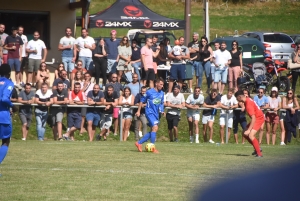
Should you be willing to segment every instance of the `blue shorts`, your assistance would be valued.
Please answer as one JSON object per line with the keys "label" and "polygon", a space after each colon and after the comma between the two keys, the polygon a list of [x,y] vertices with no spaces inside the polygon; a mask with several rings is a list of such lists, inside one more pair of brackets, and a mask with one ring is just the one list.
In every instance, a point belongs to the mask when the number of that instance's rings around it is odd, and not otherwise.
{"label": "blue shorts", "polygon": [[10,65],[11,69],[11,70],[15,70],[16,72],[20,72],[21,63],[19,59],[8,59],[8,64]]}
{"label": "blue shorts", "polygon": [[69,128],[74,127],[78,129],[82,128],[81,127],[82,118],[81,113],[70,113],[67,115],[68,127]]}
{"label": "blue shorts", "polygon": [[100,119],[100,114],[90,112],[86,114],[86,121],[92,121],[94,126],[98,126]]}
{"label": "blue shorts", "polygon": [[227,83],[228,69],[222,70],[215,69],[214,76],[214,82],[217,83],[220,81],[224,84],[226,84]]}
{"label": "blue shorts", "polygon": [[170,70],[170,79],[173,80],[184,80],[185,78],[185,64],[172,64]]}
{"label": "blue shorts", "polygon": [[156,118],[155,115],[151,114],[147,114],[146,117],[148,121],[148,126],[152,128],[153,126],[158,125],[160,121],[158,121],[160,120]]}
{"label": "blue shorts", "polygon": [[11,137],[12,133],[12,125],[10,124],[0,124],[0,139],[6,139]]}
{"label": "blue shorts", "polygon": [[130,112],[124,112],[123,115],[123,119],[132,119],[132,113]]}

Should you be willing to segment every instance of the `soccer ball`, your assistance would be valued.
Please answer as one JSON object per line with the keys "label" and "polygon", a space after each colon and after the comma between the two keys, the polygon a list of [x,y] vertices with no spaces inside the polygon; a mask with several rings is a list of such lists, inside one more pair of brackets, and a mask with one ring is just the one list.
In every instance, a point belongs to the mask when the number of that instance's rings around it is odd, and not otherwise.
{"label": "soccer ball", "polygon": [[145,147],[146,152],[153,152],[155,148],[155,145],[152,143],[147,143]]}

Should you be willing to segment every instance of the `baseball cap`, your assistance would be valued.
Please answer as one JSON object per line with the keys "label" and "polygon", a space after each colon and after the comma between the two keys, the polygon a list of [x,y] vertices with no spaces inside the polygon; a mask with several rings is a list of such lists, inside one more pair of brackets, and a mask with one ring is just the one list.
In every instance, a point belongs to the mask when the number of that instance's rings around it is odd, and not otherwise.
{"label": "baseball cap", "polygon": [[113,30],[109,33],[113,34],[117,34],[117,31],[115,30]]}
{"label": "baseball cap", "polygon": [[274,91],[278,92],[278,88],[276,87],[272,87],[271,91]]}

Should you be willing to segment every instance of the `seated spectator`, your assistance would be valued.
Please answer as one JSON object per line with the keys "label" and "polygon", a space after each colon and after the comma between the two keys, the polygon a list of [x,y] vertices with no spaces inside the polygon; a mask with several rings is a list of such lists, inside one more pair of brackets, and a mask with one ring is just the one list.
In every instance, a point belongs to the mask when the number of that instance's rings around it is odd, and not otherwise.
{"label": "seated spectator", "polygon": [[142,84],[138,82],[138,74],[134,73],[132,76],[132,82],[126,85],[126,86],[130,88],[133,95],[136,96],[139,92],[142,86],[143,86]]}
{"label": "seated spectator", "polygon": [[134,72],[136,73],[138,77],[138,80],[140,83],[141,79],[139,68],[141,67],[141,51],[140,47],[137,46],[137,41],[134,39],[133,38],[131,46],[132,50],[132,54],[130,63],[133,68],[134,68]]}
{"label": "seated spectator", "polygon": [[121,78],[124,71],[131,71],[132,67],[130,64],[131,58],[132,53],[128,38],[126,37],[128,36],[124,36],[121,41],[119,46],[118,47],[118,64],[117,68],[118,72],[118,82],[121,82]]}
{"label": "seated spectator", "polygon": [[61,76],[59,78],[55,79],[53,83],[52,90],[56,90],[57,89],[57,85],[60,81],[61,83],[62,81],[64,88],[65,89],[69,92],[71,87],[70,84],[70,82],[67,77],[67,71],[63,70],[61,72]]}
{"label": "seated spectator", "polygon": [[[62,122],[64,114],[66,108],[63,107],[64,104],[65,105],[69,104],[68,95],[68,90],[64,88],[64,83],[61,81],[57,83],[57,86],[55,90],[53,90],[53,104],[59,105],[63,105],[62,106],[58,107],[53,107],[51,108],[52,120],[52,127],[54,140],[56,140],[58,136],[58,141],[62,141],[63,140],[62,135]],[[65,71],[64,71],[65,73],[67,72]]]}
{"label": "seated spectator", "polygon": [[107,70],[107,61],[108,49],[106,44],[105,43],[104,38],[100,37],[98,44],[97,43],[96,48],[93,52],[93,61],[95,65],[95,76],[96,84],[99,84],[99,79],[102,78],[103,82],[102,81],[103,86],[105,86],[107,78],[106,72]]}
{"label": "seated spectator", "polygon": [[72,105],[78,105],[78,107],[68,107],[67,112],[67,116],[68,126],[69,130],[62,136],[67,140],[69,140],[69,136],[74,142],[74,133],[76,130],[80,130],[81,126],[81,120],[82,122],[81,113],[81,109],[80,105],[83,105],[84,103],[84,98],[85,100],[84,94],[80,89],[82,88],[81,87],[80,83],[75,83],[74,90],[70,91],[69,94],[69,104]]}
{"label": "seated spectator", "polygon": [[43,83],[47,83],[45,84],[49,85],[49,81],[50,73],[45,62],[42,62],[40,65],[39,69],[38,69],[36,78],[37,84],[36,82],[37,88],[38,90],[39,88],[40,90],[42,82]]}
{"label": "seated spectator", "polygon": [[[145,135],[147,132],[147,119],[145,115],[145,111],[146,103],[143,103],[140,113],[140,115],[139,117],[135,115],[134,116],[135,125],[134,127],[135,133],[135,137],[136,141],[138,141],[140,136],[139,134],[140,130],[140,121],[142,124],[142,135]],[[134,104],[135,106],[139,106],[141,99],[146,93],[147,88],[144,86],[142,87],[141,88],[141,92],[136,95],[134,100]],[[133,113],[134,115],[137,111],[137,109],[134,109]]]}
{"label": "seated spectator", "polygon": [[209,143],[215,143],[213,140],[213,125],[215,116],[217,112],[216,108],[217,109],[219,107],[221,99],[216,89],[212,89],[209,96],[205,98],[203,106],[207,108],[211,108],[213,110],[203,110],[202,125],[203,123],[203,132],[204,142],[208,141],[207,140],[207,125],[208,123],[209,133]]}
{"label": "seated spectator", "polygon": [[25,141],[27,137],[28,131],[29,128],[32,120],[32,108],[31,104],[34,103],[34,98],[35,94],[32,90],[31,92],[31,85],[28,83],[26,83],[25,86],[25,90],[23,90],[19,93],[18,102],[24,104],[19,107],[19,116],[22,123],[22,140]]}
{"label": "seated spectator", "polygon": [[[90,142],[93,141],[95,133],[95,130],[98,125],[100,121],[100,118],[101,108],[88,108],[87,111],[86,117],[88,124],[88,128],[89,140]],[[89,91],[87,95],[87,102],[89,106],[99,106],[103,105],[104,101],[104,95],[102,91],[100,91],[100,86],[97,84],[93,86],[93,90]]]}
{"label": "seated spectator", "polygon": [[[81,84],[81,86],[83,86],[83,82],[84,78],[82,73],[83,72],[80,71],[76,72],[74,79],[74,81],[72,82],[76,83],[77,82]],[[74,85],[72,85],[71,90],[74,90]]]}
{"label": "seated spectator", "polygon": [[[198,124],[200,119],[200,112],[199,108],[202,107],[202,106],[204,102],[204,97],[201,93],[200,95],[201,90],[200,87],[195,87],[194,89],[194,93],[189,95],[185,103],[187,103],[185,105],[187,108],[187,118],[189,126],[189,130],[190,142],[191,144],[194,140],[194,135],[193,135],[195,132],[195,143],[199,143],[199,128]],[[194,130],[193,128],[194,126]]]}
{"label": "seated spectator", "polygon": [[101,128],[101,132],[96,138],[97,141],[101,140],[102,135],[103,136],[105,141],[106,139],[106,133],[108,133],[109,129],[110,128],[112,124],[112,120],[113,110],[118,104],[118,98],[117,93],[114,89],[112,85],[108,86],[104,92],[104,105],[106,106],[102,111],[102,119],[103,123]]}
{"label": "seated spectator", "polygon": [[64,64],[62,63],[60,63],[57,67],[55,71],[55,79],[57,79],[61,77],[61,71],[64,70],[65,70]]}
{"label": "seated spectator", "polygon": [[35,107],[36,126],[37,130],[37,136],[39,141],[44,141],[45,128],[46,126],[48,115],[48,108],[52,103],[53,102],[52,97],[52,91],[48,89],[48,87],[47,83],[42,83],[41,85],[41,89],[37,90],[35,96],[35,103],[39,105]]}
{"label": "seated spectator", "polygon": [[81,71],[83,75],[85,73],[88,71],[84,68],[83,67],[83,63],[80,59],[79,61],[78,59],[77,64],[74,69],[73,69],[71,73],[71,78],[72,84],[73,86],[75,82],[73,81],[76,73],[79,71],[80,73]]}
{"label": "seated spectator", "polygon": [[180,86],[176,85],[175,87],[174,85],[173,93],[168,94],[167,97],[167,106],[172,108],[170,109],[168,109],[168,111],[166,115],[170,140],[172,143],[174,139],[175,142],[178,142],[178,124],[180,120],[180,118],[181,108],[185,107],[185,101],[184,97],[182,93],[180,93]]}
{"label": "seated spectator", "polygon": [[[228,139],[230,139],[230,135],[231,129],[233,125],[233,109],[238,107],[238,101],[237,101],[235,96],[234,95],[235,90],[234,88],[230,88],[227,93],[227,94],[222,96],[221,98],[220,105],[218,105],[222,108],[219,120],[220,128],[220,134],[221,144],[224,144],[224,129],[227,122],[228,128]],[[226,113],[228,113],[228,118],[226,123],[226,121]]]}
{"label": "seated spectator", "polygon": [[123,110],[120,112],[123,112],[122,126],[123,128],[123,141],[127,141],[129,129],[130,129],[132,118],[132,110],[130,107],[134,105],[134,95],[131,94],[131,90],[129,87],[125,87],[123,91],[122,97],[121,95],[118,102],[119,105],[123,107]]}
{"label": "seated spectator", "polygon": [[[259,92],[258,95],[256,95],[253,99],[256,104],[263,110],[269,108],[269,99],[263,94],[265,94],[265,90],[261,88],[257,91]],[[259,144],[263,143],[262,142],[264,126],[264,123],[263,123],[260,129],[259,136]]]}

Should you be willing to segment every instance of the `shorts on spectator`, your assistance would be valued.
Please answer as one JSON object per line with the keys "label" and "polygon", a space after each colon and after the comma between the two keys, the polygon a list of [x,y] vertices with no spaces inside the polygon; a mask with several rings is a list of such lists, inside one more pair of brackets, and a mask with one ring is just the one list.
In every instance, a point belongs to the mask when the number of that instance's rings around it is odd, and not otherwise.
{"label": "shorts on spectator", "polygon": [[286,116],[286,112],[284,111],[282,112],[280,112],[279,119],[280,121],[284,121]]}
{"label": "shorts on spectator", "polygon": [[108,59],[107,62],[107,73],[116,73],[117,69],[118,62],[117,64],[116,60]]}
{"label": "shorts on spectator", "polygon": [[92,121],[94,126],[98,126],[98,125],[100,121],[100,114],[95,113],[91,112],[90,112],[86,114],[86,121]]}
{"label": "shorts on spectator", "polygon": [[121,108],[116,107],[114,108],[113,109],[113,118],[118,118],[119,117],[120,109]]}
{"label": "shorts on spectator", "polygon": [[37,72],[39,68],[39,66],[41,63],[41,59],[33,59],[29,58],[28,61],[28,72],[30,73]]}
{"label": "shorts on spectator", "polygon": [[123,115],[123,119],[132,119],[133,118],[132,113],[128,112],[124,112]]}
{"label": "shorts on spectator", "polygon": [[69,128],[74,127],[78,129],[82,128],[81,127],[82,117],[80,113],[70,113],[67,115],[68,127]]}
{"label": "shorts on spectator", "polygon": [[208,122],[209,121],[215,122],[214,121],[215,116],[214,115],[204,116],[203,114],[202,119],[202,124],[207,124]]}
{"label": "shorts on spectator", "polygon": [[9,58],[8,61],[9,66],[10,64],[11,70],[17,71],[15,72],[20,72],[21,63],[19,59],[13,58]]}
{"label": "shorts on spectator", "polygon": [[168,126],[168,130],[172,130],[174,126],[175,127],[178,127],[178,124],[180,120],[180,116],[178,115],[174,115],[167,113],[166,118]]}
{"label": "shorts on spectator", "polygon": [[81,110],[81,116],[85,117],[87,113],[87,107],[82,107]]}
{"label": "shorts on spectator", "polygon": [[19,113],[19,116],[22,123],[22,125],[26,124],[26,127],[29,128],[31,124],[32,118],[32,114],[24,115],[23,113]]}
{"label": "shorts on spectator", "polygon": [[200,113],[195,111],[187,111],[187,118],[192,118],[192,120],[199,121],[200,119]]}
{"label": "shorts on spectator", "polygon": [[185,78],[185,64],[172,64],[170,70],[170,79],[173,80],[184,80]]}
{"label": "shorts on spectator", "polygon": [[12,125],[10,124],[0,124],[0,139],[6,139],[11,137],[12,133]]}
{"label": "shorts on spectator", "polygon": [[62,63],[64,64],[65,70],[69,73],[71,73],[74,68],[75,65],[73,61],[72,63],[72,59],[74,58],[70,57],[62,57]]}
{"label": "shorts on spectator", "polygon": [[21,66],[21,71],[24,71],[22,70],[28,68],[28,57],[22,57]]}
{"label": "shorts on spectator", "polygon": [[228,83],[227,82],[228,76],[228,71],[227,69],[223,70],[221,70],[215,69],[214,76],[214,82],[218,83],[220,81],[224,84]]}
{"label": "shorts on spectator", "polygon": [[56,112],[58,113],[53,113],[52,116],[52,123],[53,127],[57,122],[62,122],[63,116],[64,116],[63,112]]}
{"label": "shorts on spectator", "polygon": [[118,65],[117,68],[117,70],[120,71],[120,70],[123,71],[125,70],[126,72],[127,70],[130,71],[132,70],[132,66],[130,64],[126,66],[122,65]]}
{"label": "shorts on spectator", "polygon": [[102,117],[101,121],[103,121],[102,129],[103,128],[108,130],[111,126],[112,124],[112,114],[103,114]]}
{"label": "shorts on spectator", "polygon": [[[226,114],[220,114],[219,123],[221,126],[226,125]],[[231,113],[229,114],[228,115],[228,120],[227,124],[228,122],[228,127],[231,128],[233,127],[233,114]]]}
{"label": "shorts on spectator", "polygon": [[273,113],[267,112],[266,115],[266,122],[274,124],[278,124],[279,122],[279,115],[278,117],[277,113]]}
{"label": "shorts on spectator", "polygon": [[148,71],[145,71],[143,67],[142,70],[142,80],[150,80],[154,81],[155,79],[155,74],[154,69],[149,68]]}

